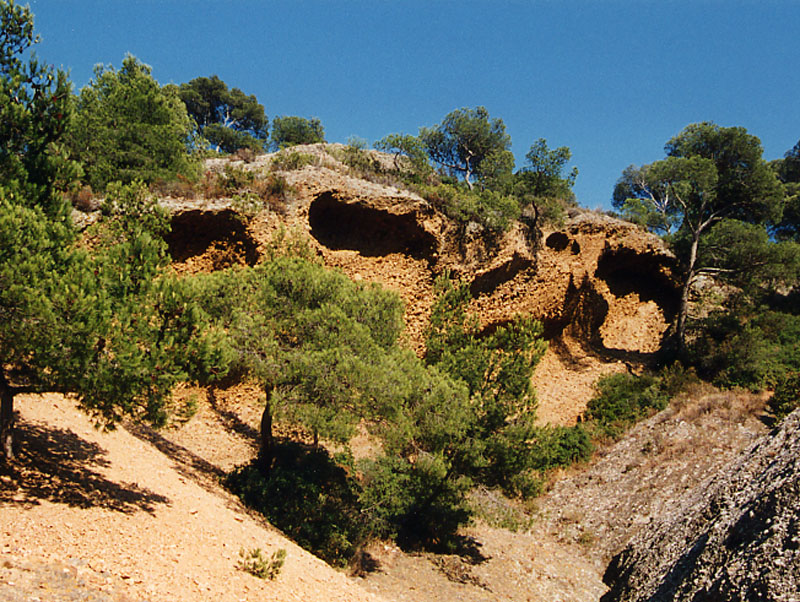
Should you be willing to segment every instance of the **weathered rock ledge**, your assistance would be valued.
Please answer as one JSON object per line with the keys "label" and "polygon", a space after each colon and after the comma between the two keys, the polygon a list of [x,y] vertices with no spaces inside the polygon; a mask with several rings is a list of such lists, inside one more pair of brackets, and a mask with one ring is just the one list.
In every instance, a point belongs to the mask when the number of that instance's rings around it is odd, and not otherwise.
{"label": "weathered rock ledge", "polygon": [[686,601],[701,602],[769,600],[779,602],[796,602],[800,597],[800,411],[794,411],[778,428],[755,443],[728,467],[689,493],[675,504],[674,510],[647,527],[609,564],[603,579],[611,589],[602,597],[602,602]]}

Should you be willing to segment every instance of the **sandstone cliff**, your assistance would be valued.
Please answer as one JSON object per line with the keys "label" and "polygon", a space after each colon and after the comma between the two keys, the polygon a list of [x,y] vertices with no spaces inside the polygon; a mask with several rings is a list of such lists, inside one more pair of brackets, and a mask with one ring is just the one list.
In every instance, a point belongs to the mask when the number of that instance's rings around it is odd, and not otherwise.
{"label": "sandstone cliff", "polygon": [[[307,234],[311,245],[327,265],[341,269],[352,278],[378,282],[400,294],[406,304],[407,341],[419,352],[423,351],[422,334],[430,312],[435,277],[446,270],[469,282],[474,296],[473,307],[487,328],[509,321],[517,314],[532,315],[543,322],[550,347],[534,378],[540,401],[540,418],[551,422],[571,424],[583,411],[597,377],[608,372],[634,369],[654,358],[676,306],[675,260],[659,239],[630,224],[590,212],[576,212],[561,231],[543,231],[519,223],[497,240],[485,235],[476,224],[455,224],[429,202],[413,192],[380,182],[367,181],[331,155],[325,145],[310,145],[293,150],[315,158],[315,163],[296,170],[279,172],[297,192],[281,213],[266,211],[243,223],[236,216],[229,199],[169,199],[166,204],[173,210],[170,250],[177,269],[190,272],[224,268],[235,263],[255,264],[281,225]],[[237,169],[268,170],[276,155],[266,155],[251,163],[234,162]],[[223,170],[228,159],[217,159],[208,163],[209,170]],[[375,152],[376,161],[387,158]]]}

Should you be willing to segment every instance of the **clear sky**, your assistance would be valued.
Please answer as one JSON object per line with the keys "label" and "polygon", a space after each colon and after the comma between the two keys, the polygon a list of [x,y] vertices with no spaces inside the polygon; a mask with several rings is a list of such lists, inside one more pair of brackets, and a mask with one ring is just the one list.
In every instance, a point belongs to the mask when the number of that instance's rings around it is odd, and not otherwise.
{"label": "clear sky", "polygon": [[609,207],[614,183],[626,165],[647,163],[663,157],[663,144],[691,122],[712,121],[725,126],[743,126],[762,140],[766,159],[779,158],[800,139],[800,0],[561,0],[426,0],[287,0],[283,1],[229,0],[29,0],[42,41],[36,50],[41,59],[69,70],[77,90],[90,80],[95,63],[119,65],[127,52],[150,65],[159,83],[183,83],[199,76],[219,75],[228,85],[256,95],[269,116],[296,115],[321,118],[329,142],[343,142],[354,135],[372,142],[392,132],[417,133],[419,127],[435,125],[453,108],[483,106],[506,123],[519,167],[532,143],[543,136],[551,147],[567,145],[580,172],[575,188],[580,203],[590,208]]}

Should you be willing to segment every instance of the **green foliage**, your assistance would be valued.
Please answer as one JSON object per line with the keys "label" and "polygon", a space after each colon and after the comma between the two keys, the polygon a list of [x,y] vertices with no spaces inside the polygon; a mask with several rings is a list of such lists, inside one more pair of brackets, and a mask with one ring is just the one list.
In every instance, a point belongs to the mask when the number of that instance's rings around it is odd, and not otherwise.
{"label": "green foliage", "polygon": [[526,156],[527,164],[520,172],[529,192],[536,197],[552,197],[561,198],[567,202],[572,200],[574,196],[571,190],[578,175],[578,169],[574,166],[566,176],[563,172],[571,158],[571,153],[568,147],[549,148],[545,139],[540,137],[531,147]]}
{"label": "green foliage", "polygon": [[521,212],[519,204],[514,197],[505,195],[488,189],[481,190],[477,189],[469,190],[454,184],[443,183],[436,186],[421,186],[421,193],[447,216],[466,227],[471,222],[478,224],[490,235],[496,236],[508,230],[515,220],[519,219]]}
{"label": "green foliage", "polygon": [[432,170],[428,160],[426,149],[421,139],[415,136],[404,134],[390,134],[375,143],[374,148],[383,152],[389,153],[394,156],[394,167],[397,172],[415,182],[422,183],[426,181]]}
{"label": "green foliage", "polygon": [[702,326],[702,331],[691,347],[692,357],[705,377],[711,378],[716,385],[726,387],[742,387],[754,390],[775,386],[786,373],[800,371],[800,316],[762,307],[757,309],[745,308],[739,311],[721,311],[713,313]]}
{"label": "green foliage", "polygon": [[261,579],[274,580],[279,575],[285,561],[286,555],[286,550],[282,548],[273,553],[271,557],[267,559],[260,548],[255,548],[248,551],[242,548],[239,553],[240,560],[236,567]]}
{"label": "green foliage", "polygon": [[600,378],[595,384],[596,394],[588,403],[586,417],[593,422],[600,434],[613,438],[617,438],[634,423],[652,412],[665,409],[670,397],[659,377],[651,375],[636,376],[625,373],[618,373]]}
{"label": "green foliage", "polygon": [[[489,114],[485,107],[480,106],[474,109],[463,108],[454,110],[443,119],[442,123],[429,128],[421,128],[419,137],[424,144],[431,159],[449,173],[462,175],[466,184],[472,189],[474,178],[480,178],[487,175],[484,164],[497,166],[499,153],[510,153],[511,140],[501,118],[490,119]],[[486,162],[492,156],[492,161]]]}
{"label": "green foliage", "polygon": [[446,273],[436,281],[437,299],[432,308],[430,323],[426,333],[426,362],[467,386],[470,399],[462,420],[466,429],[464,439],[466,447],[459,459],[461,472],[492,485],[499,485],[512,492],[522,493],[515,482],[519,474],[532,467],[535,407],[535,397],[530,381],[535,366],[543,355],[546,345],[541,339],[542,329],[541,324],[529,318],[519,318],[488,333],[481,331],[476,317],[467,312],[470,295],[467,283],[455,284]]}
{"label": "green foliage", "polygon": [[319,159],[313,155],[306,153],[300,153],[296,151],[285,151],[276,155],[273,159],[270,168],[279,171],[293,171],[301,169],[307,165],[315,165],[319,163]]}
{"label": "green foliage", "polygon": [[241,216],[251,217],[265,208],[269,208],[277,212],[284,212],[287,203],[296,192],[295,188],[288,183],[283,175],[262,170],[245,169],[231,164],[226,164],[222,172],[210,171],[205,174],[203,182],[205,198],[219,198],[230,197],[234,207]]}
{"label": "green foliage", "polygon": [[422,454],[413,462],[407,457],[385,456],[364,466],[365,489],[360,502],[370,518],[372,531],[378,537],[396,539],[402,546],[414,548],[421,544],[443,551],[452,551],[455,544],[455,535],[459,527],[467,523],[471,515],[466,496],[472,481],[461,475],[453,475],[450,463],[442,454],[428,454]]}
{"label": "green foliage", "polygon": [[300,545],[334,566],[345,566],[366,534],[366,526],[359,505],[359,486],[356,480],[334,462],[324,449],[305,449],[297,443],[286,442],[276,446],[275,461],[267,479],[255,462],[237,468],[227,476],[226,485],[248,505],[265,515],[272,524]]}
{"label": "green foliage", "polygon": [[775,390],[768,403],[768,407],[778,420],[781,420],[800,406],[800,371],[784,375],[777,384]]}
{"label": "green foliage", "polygon": [[382,171],[381,163],[368,151],[366,140],[351,136],[348,140],[348,144],[341,148],[329,149],[335,158],[352,169],[355,173],[361,177],[367,177],[371,174],[376,174]]}
{"label": "green foliage", "polygon": [[578,174],[577,168],[573,167],[568,174],[563,173],[572,155],[568,147],[549,149],[546,140],[542,138],[534,143],[526,155],[527,163],[514,177],[512,187],[522,206],[532,206],[541,221],[559,227],[565,220],[567,208],[575,205],[575,197],[572,189]]}
{"label": "green foliage", "polygon": [[545,425],[537,429],[534,434],[535,438],[531,455],[530,467],[541,472],[560,467],[566,467],[575,463],[588,460],[593,449],[590,434],[580,425],[570,427]]}
{"label": "green foliage", "polygon": [[[722,220],[736,220],[764,228],[780,218],[784,202],[781,185],[774,173],[763,159],[760,141],[741,127],[724,128],[709,122],[690,125],[665,145],[666,158],[641,168],[627,167],[614,189],[614,205],[661,233],[670,234],[674,225],[679,231],[670,241],[684,268],[681,296],[673,333],[678,350],[685,358],[687,353],[686,331],[691,286],[700,274],[712,274],[719,278],[736,274],[736,270],[712,262],[713,254],[705,253],[706,264],[699,262],[701,244]],[[731,260],[736,256],[736,248],[724,255]],[[792,249],[783,247],[779,255]]]}
{"label": "green foliage", "polygon": [[281,417],[304,426],[316,436],[346,443],[360,419],[392,402],[392,389],[385,387],[387,366],[395,361],[393,348],[401,329],[401,305],[398,297],[375,286],[356,284],[343,275],[302,259],[279,256],[252,269],[230,271],[210,275],[202,280],[201,304],[224,325],[235,359],[232,368],[258,383],[265,391],[266,403],[262,432],[262,457],[264,470],[269,469],[272,440],[271,425],[274,417]]}
{"label": "green foliage", "polygon": [[[94,256],[77,247],[64,200],[55,191],[64,161],[53,148],[58,144],[63,115],[51,114],[47,106],[59,107],[60,100],[52,96],[45,105],[36,100],[54,81],[51,73],[30,62],[25,67],[14,55],[31,44],[32,27],[30,13],[6,2],[0,4],[0,16],[10,35],[4,29],[2,55],[8,66],[2,70],[4,126],[18,131],[11,140],[27,149],[28,158],[3,155],[3,179],[0,185],[0,333],[0,402],[0,438],[4,457],[12,457],[13,398],[20,391],[54,390],[75,393],[79,404],[101,424],[111,427],[126,414],[158,424],[165,420],[165,409],[172,385],[179,380],[207,377],[212,367],[225,363],[216,345],[218,331],[205,322],[203,313],[185,298],[185,281],[162,276],[166,248],[160,236],[166,224],[154,203],[145,197],[141,185],[110,187],[102,221],[96,231],[101,243]],[[30,69],[27,87],[18,88],[19,69]],[[55,81],[56,90],[67,91],[61,75]],[[19,98],[10,103],[5,95],[16,88]],[[24,139],[36,132],[43,138]],[[41,113],[30,113],[37,103]],[[24,389],[13,386],[22,379]],[[132,58],[129,69],[138,68]]]}
{"label": "green foliage", "polygon": [[28,7],[23,7],[10,0],[1,0],[0,6],[0,101],[0,183],[9,202],[30,207],[39,206],[49,217],[63,216],[66,208],[59,195],[53,193],[57,189],[64,189],[76,176],[75,166],[65,158],[62,135],[72,115],[70,99],[70,86],[65,73],[42,64],[29,49],[39,41],[33,32],[33,17]]}
{"label": "green foliage", "polygon": [[85,179],[95,191],[103,190],[110,181],[118,180],[127,183],[138,179],[147,183],[175,179],[178,175],[193,176],[197,169],[190,152],[193,126],[175,86],[169,85],[161,87],[151,75],[151,68],[129,55],[124,58],[120,71],[110,67],[96,66],[93,81],[82,89],[76,100],[76,117],[69,131],[68,141],[73,157],[80,161],[85,171]]}
{"label": "green foliage", "polygon": [[667,157],[688,158],[699,157],[713,162],[717,177],[711,183],[714,187],[714,197],[704,204],[694,204],[689,207],[687,215],[693,218],[712,219],[725,217],[753,222],[775,219],[781,215],[782,197],[779,183],[762,156],[763,151],[759,138],[748,133],[743,127],[722,127],[710,122],[703,122],[690,125],[664,145]]}
{"label": "green foliage", "polygon": [[254,95],[247,95],[238,88],[230,88],[216,75],[209,77],[199,77],[180,85],[179,95],[189,115],[196,123],[198,133],[219,151],[233,153],[242,148],[249,148],[255,151],[263,151],[268,140],[269,122],[263,108]]}
{"label": "green foliage", "polygon": [[793,240],[800,243],[800,141],[794,147],[785,153],[784,159],[774,162],[774,168],[780,180],[784,184],[785,198],[785,204],[781,220],[774,224],[774,233],[780,238],[786,240]]}
{"label": "green foliage", "polygon": [[309,119],[296,116],[284,116],[280,117],[275,117],[272,124],[271,145],[276,150],[284,149],[291,146],[303,144],[312,144],[325,142],[323,126],[318,118]]}
{"label": "green foliage", "polygon": [[740,294],[755,298],[765,291],[773,291],[779,288],[791,288],[795,283],[800,282],[800,244],[792,241],[773,242],[763,226],[726,218],[713,225],[699,245],[697,265],[699,269],[723,275],[726,281],[740,289]]}

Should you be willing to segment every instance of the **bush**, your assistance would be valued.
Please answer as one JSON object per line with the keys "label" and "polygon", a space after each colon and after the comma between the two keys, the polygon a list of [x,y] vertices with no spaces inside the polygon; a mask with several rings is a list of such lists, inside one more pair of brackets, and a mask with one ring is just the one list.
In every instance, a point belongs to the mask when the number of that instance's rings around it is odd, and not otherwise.
{"label": "bush", "polygon": [[83,212],[91,212],[99,209],[101,203],[100,199],[96,198],[90,185],[84,185],[75,188],[74,190],[70,192],[69,197],[74,207]]}
{"label": "bush", "polygon": [[448,469],[442,458],[432,454],[423,454],[414,462],[395,456],[386,456],[364,464],[365,486],[360,499],[368,520],[371,533],[376,537],[396,539],[399,544],[407,548],[427,547],[450,552],[456,545],[458,528],[469,521],[471,513],[466,496],[472,482],[465,477],[447,478]]}
{"label": "bush", "polygon": [[273,158],[269,168],[278,171],[293,171],[301,169],[307,165],[314,165],[319,164],[319,159],[315,156],[311,154],[294,151],[285,151],[278,154]]}
{"label": "bush", "polygon": [[580,424],[572,427],[560,426],[545,426],[537,429],[531,455],[531,467],[540,471],[544,471],[554,468],[565,467],[577,462],[585,461],[591,456],[593,446],[588,432]]}
{"label": "bush", "polygon": [[800,371],[800,316],[773,310],[762,310],[748,317],[734,311],[716,314],[708,318],[691,348],[692,358],[704,375],[711,379],[715,385],[726,388],[739,387],[755,390],[775,386],[786,373]]}
{"label": "bush", "polygon": [[240,148],[232,155],[235,160],[240,160],[248,164],[253,162],[256,157],[256,153],[254,149],[249,147]]}
{"label": "bush", "polygon": [[265,579],[274,580],[279,574],[285,561],[286,555],[286,549],[279,549],[268,559],[259,547],[248,551],[243,549],[239,551],[240,560],[237,567],[261,579]]}
{"label": "bush", "polygon": [[782,419],[800,406],[800,373],[793,373],[785,376],[777,385],[773,394],[769,400],[768,405],[769,408],[778,420]]}
{"label": "bush", "polygon": [[660,378],[652,375],[635,376],[627,373],[619,373],[600,378],[595,385],[597,393],[589,402],[586,415],[594,424],[601,435],[617,438],[634,423],[652,412],[664,409],[669,401],[669,395],[664,389]]}
{"label": "bush", "polygon": [[335,462],[324,449],[307,449],[297,442],[284,442],[275,449],[275,463],[267,476],[263,475],[255,461],[236,469],[227,476],[226,485],[248,505],[266,516],[271,523],[304,548],[335,566],[345,566],[366,535],[366,524],[359,507],[359,485],[349,473]]}
{"label": "bush", "polygon": [[492,235],[498,235],[508,230],[514,221],[519,219],[522,211],[518,202],[513,196],[507,196],[491,190],[470,190],[457,184],[442,183],[436,186],[424,186],[420,187],[421,194],[441,211],[456,222],[465,226],[472,221],[483,227],[485,231]]}
{"label": "bush", "polygon": [[282,175],[244,169],[230,165],[226,165],[222,173],[209,171],[205,175],[201,185],[203,189],[205,198],[218,198],[231,197],[236,210],[247,216],[251,216],[266,208],[282,214],[286,209],[286,204],[296,191]]}

